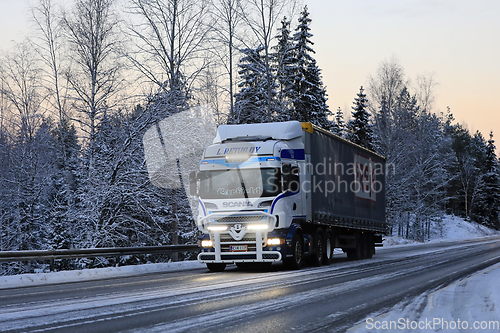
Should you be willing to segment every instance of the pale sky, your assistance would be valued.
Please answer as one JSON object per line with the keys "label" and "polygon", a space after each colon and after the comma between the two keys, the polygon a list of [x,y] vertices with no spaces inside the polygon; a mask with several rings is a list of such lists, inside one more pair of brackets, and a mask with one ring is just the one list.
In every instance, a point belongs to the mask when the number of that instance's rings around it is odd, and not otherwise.
{"label": "pale sky", "polygon": [[[414,81],[418,75],[433,73],[438,85],[435,89],[436,98],[434,106],[434,112],[444,112],[449,105],[457,121],[466,124],[472,133],[479,129],[487,139],[490,129],[495,132],[497,146],[500,146],[500,103],[497,99],[500,82],[500,18],[500,1],[495,0],[303,0],[309,7],[316,60],[321,69],[329,98],[328,104],[333,112],[340,106],[348,114],[360,85],[367,86],[369,76],[375,76],[380,63],[395,56],[404,69],[408,78]],[[21,41],[29,29],[27,9],[28,0],[0,0],[0,50],[7,50],[10,46],[9,40]]]}

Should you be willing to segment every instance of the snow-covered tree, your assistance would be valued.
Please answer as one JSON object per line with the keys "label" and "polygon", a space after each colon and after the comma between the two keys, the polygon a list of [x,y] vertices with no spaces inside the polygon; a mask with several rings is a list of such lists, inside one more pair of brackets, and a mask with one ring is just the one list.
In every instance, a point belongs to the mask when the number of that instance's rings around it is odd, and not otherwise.
{"label": "snow-covered tree", "polygon": [[[259,123],[269,121],[267,102],[270,99],[266,96],[270,89],[267,89],[267,81],[264,75],[266,68],[261,53],[264,49],[260,47],[256,49],[244,49],[242,51],[245,56],[241,59],[239,65],[240,69],[239,73],[242,80],[239,84],[240,90],[235,96],[235,119],[231,119],[230,122],[242,124],[245,123]],[[270,90],[275,94],[275,89]],[[275,97],[273,93],[271,100]]]}
{"label": "snow-covered tree", "polygon": [[344,117],[342,109],[338,106],[335,116],[335,120],[332,124],[330,129],[332,133],[336,134],[341,137],[345,137],[346,133],[346,124],[344,120]]}
{"label": "snow-covered tree", "polygon": [[299,19],[299,24],[293,37],[294,43],[293,53],[295,57],[295,61],[293,65],[293,76],[292,80],[293,84],[290,94],[293,106],[292,119],[300,121],[313,123],[328,130],[330,129],[330,122],[328,117],[332,115],[326,103],[327,99],[326,94],[326,90],[323,84],[321,76],[321,71],[317,65],[316,60],[310,55],[316,52],[309,46],[314,44],[311,40],[310,26],[311,21],[306,5]]}
{"label": "snow-covered tree", "polygon": [[347,139],[355,143],[368,149],[373,150],[373,132],[371,120],[371,115],[367,112],[368,101],[364,92],[363,86],[361,86],[360,90],[355,99],[352,113],[352,117],[347,124]]}
{"label": "snow-covered tree", "polygon": [[114,7],[114,0],[77,0],[71,11],[64,13],[63,24],[67,39],[70,45],[70,52],[69,56],[73,62],[71,69],[66,75],[72,91],[71,98],[78,114],[75,120],[79,122],[85,138],[86,160],[85,166],[88,172],[88,176],[92,178],[96,129],[102,116],[115,106],[117,93],[121,84],[120,72],[123,67],[119,59],[119,52],[118,21]]}
{"label": "snow-covered tree", "polygon": [[[235,76],[236,72],[235,58],[238,48],[241,48],[240,38],[238,32],[239,32],[243,17],[241,9],[242,7],[241,0],[215,0],[214,5],[213,16],[215,17],[214,38],[217,45],[209,50],[215,57],[219,59],[222,70],[228,81],[227,86],[221,86],[218,90],[228,94],[229,102],[229,117],[234,119],[234,96],[236,84]],[[222,45],[222,47],[217,46]]]}
{"label": "snow-covered tree", "polygon": [[212,30],[208,0],[160,0],[156,1],[144,0],[130,0],[130,10],[136,17],[136,21],[129,25],[129,33],[132,40],[133,48],[126,55],[145,82],[153,85],[152,91],[155,92],[161,89],[165,91],[175,90],[188,96],[192,93],[192,89],[199,74],[205,69],[209,62],[206,53],[206,43]]}
{"label": "snow-covered tree", "polygon": [[278,83],[279,83],[277,97],[278,101],[279,113],[278,117],[280,121],[285,121],[289,119],[291,110],[293,106],[291,102],[291,98],[290,94],[293,86],[293,70],[294,56],[292,51],[293,49],[293,42],[291,37],[290,22],[285,16],[281,22],[282,24],[276,37],[278,44],[274,47],[275,51],[274,57],[276,64],[276,75]]}
{"label": "snow-covered tree", "polygon": [[476,206],[474,210],[475,215],[482,220],[481,222],[489,227],[500,228],[499,218],[500,198],[500,177],[498,160],[496,154],[496,147],[493,138],[493,132],[490,132],[490,137],[485,147],[485,162],[483,168],[483,173],[477,196],[478,197]]}
{"label": "snow-covered tree", "polygon": [[258,48],[261,60],[260,61],[263,66],[261,75],[264,82],[262,86],[266,90],[263,95],[265,100],[261,102],[266,112],[266,122],[273,121],[280,110],[277,109],[275,97],[277,93],[275,58],[273,55],[273,49],[274,34],[280,18],[284,12],[295,7],[296,0],[249,0],[241,2],[242,6],[243,20],[250,34],[243,40],[246,49]]}

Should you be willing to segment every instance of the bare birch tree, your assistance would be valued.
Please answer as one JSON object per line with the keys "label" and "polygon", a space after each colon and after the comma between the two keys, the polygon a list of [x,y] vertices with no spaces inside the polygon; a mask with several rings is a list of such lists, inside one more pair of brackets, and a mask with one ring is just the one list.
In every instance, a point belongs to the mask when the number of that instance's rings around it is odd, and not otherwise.
{"label": "bare birch tree", "polygon": [[211,30],[211,26],[207,23],[209,2],[205,0],[130,0],[130,10],[132,14],[136,15],[139,23],[132,23],[129,30],[134,48],[127,56],[146,81],[156,86],[156,91],[160,90],[167,91],[171,90],[183,92],[187,96],[197,76],[207,66],[207,61],[204,57],[207,39]]}
{"label": "bare birch tree", "polygon": [[119,21],[113,9],[114,0],[76,0],[72,11],[63,13],[63,23],[70,46],[70,57],[72,61],[72,66],[67,76],[71,88],[74,93],[72,97],[76,109],[82,117],[77,119],[86,135],[89,158],[89,168],[93,165],[94,146],[96,127],[100,119],[113,105],[115,96],[122,82],[119,76],[121,67],[118,57],[120,44],[117,35]]}
{"label": "bare birch tree", "polygon": [[37,33],[30,41],[41,60],[44,65],[43,69],[45,72],[44,79],[46,88],[49,92],[49,97],[47,100],[50,111],[56,113],[58,138],[59,159],[58,160],[64,180],[64,196],[65,200],[60,205],[53,203],[60,209],[64,210],[66,217],[70,214],[74,196],[72,190],[73,177],[71,171],[77,151],[72,150],[69,143],[72,138],[68,135],[69,119],[67,114],[68,88],[64,73],[66,64],[64,60],[65,51],[63,36],[63,27],[61,20],[60,12],[58,12],[53,0],[39,0],[37,4],[31,8],[32,19]]}
{"label": "bare birch tree", "polygon": [[[214,0],[214,15],[216,24],[216,28],[214,34],[214,38],[216,46],[212,48],[213,54],[219,59],[227,77],[228,81],[227,91],[229,95],[229,117],[234,117],[234,96],[235,80],[234,76],[235,68],[235,63],[234,58],[241,42],[237,41],[242,38],[239,35],[239,30],[242,20],[242,10],[244,6],[241,0]],[[218,45],[223,45],[220,49]]]}

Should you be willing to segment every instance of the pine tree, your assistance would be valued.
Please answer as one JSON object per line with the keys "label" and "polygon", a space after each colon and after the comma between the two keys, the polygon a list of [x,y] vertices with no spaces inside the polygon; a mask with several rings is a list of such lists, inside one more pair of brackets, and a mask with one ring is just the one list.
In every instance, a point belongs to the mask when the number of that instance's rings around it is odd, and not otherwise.
{"label": "pine tree", "polygon": [[373,149],[373,131],[372,126],[370,122],[370,115],[366,109],[368,104],[368,101],[364,92],[363,86],[361,86],[360,91],[357,95],[354,102],[355,106],[352,107],[353,110],[352,115],[353,119],[349,120],[347,127],[347,138],[351,141],[364,147],[368,149]]}
{"label": "pine tree", "polygon": [[264,75],[266,69],[262,60],[261,52],[264,48],[260,47],[256,49],[247,48],[242,51],[245,56],[241,58],[239,66],[241,68],[239,72],[242,81],[238,86],[242,89],[235,96],[235,111],[236,109],[235,119],[230,119],[230,123],[244,124],[247,123],[259,123],[269,121],[266,105],[267,97],[266,81]]}
{"label": "pine tree", "polygon": [[493,138],[493,132],[490,132],[490,138],[487,143],[486,148],[486,159],[484,167],[485,172],[482,178],[483,183],[481,199],[483,200],[482,205],[487,226],[498,228],[500,227],[499,219],[500,197],[500,180],[498,160],[495,152],[496,148]]}
{"label": "pine tree", "polygon": [[291,100],[292,100],[291,94],[293,83],[292,79],[294,58],[292,51],[293,51],[293,42],[291,36],[290,26],[290,22],[285,16],[281,22],[281,28],[279,29],[279,33],[276,37],[278,43],[274,48],[276,51],[274,58],[276,65],[276,76],[278,83],[278,90],[277,95],[279,110],[277,117],[277,120],[284,121],[288,120],[290,116],[290,111],[292,108]]}
{"label": "pine tree", "polygon": [[332,124],[330,130],[333,133],[341,137],[344,137],[346,132],[346,126],[342,109],[339,106],[338,108],[335,115],[335,122],[332,122]]}
{"label": "pine tree", "polygon": [[331,125],[328,116],[332,115],[326,103],[327,99],[326,91],[321,80],[321,71],[317,65],[316,60],[311,57],[311,53],[315,53],[313,49],[309,46],[314,44],[310,38],[312,37],[309,26],[311,21],[306,5],[299,19],[299,24],[293,37],[295,44],[293,51],[295,58],[293,69],[293,86],[290,95],[293,105],[292,119],[300,121],[310,122],[329,130]]}

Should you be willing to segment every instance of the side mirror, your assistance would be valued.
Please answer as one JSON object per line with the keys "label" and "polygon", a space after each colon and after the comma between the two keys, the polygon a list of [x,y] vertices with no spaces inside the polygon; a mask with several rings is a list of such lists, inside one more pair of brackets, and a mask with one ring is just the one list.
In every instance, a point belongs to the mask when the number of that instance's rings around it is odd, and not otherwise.
{"label": "side mirror", "polygon": [[197,187],[197,180],[198,180],[196,171],[192,171],[190,174],[189,178],[190,180],[189,191],[191,196],[195,196],[198,194]]}

